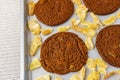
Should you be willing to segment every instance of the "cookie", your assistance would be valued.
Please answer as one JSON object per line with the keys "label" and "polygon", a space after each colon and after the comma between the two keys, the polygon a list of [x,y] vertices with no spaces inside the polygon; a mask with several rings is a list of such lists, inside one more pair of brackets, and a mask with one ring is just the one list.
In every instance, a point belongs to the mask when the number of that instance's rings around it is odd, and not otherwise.
{"label": "cookie", "polygon": [[40,61],[43,68],[47,71],[52,73],[63,74],[71,72],[74,72],[80,70],[86,63],[88,57],[87,52],[88,52],[87,47],[86,47],[84,42],[76,35],[74,33],[68,32],[60,32],[58,33],[57,33],[53,35],[46,39],[44,43],[42,44],[41,49],[40,59],[41,59]]}
{"label": "cookie", "polygon": [[103,59],[111,65],[113,66],[120,67],[120,61],[119,63],[120,59],[120,25],[112,25],[107,27],[106,27],[99,32],[97,36],[96,42],[96,46],[99,53]]}
{"label": "cookie", "polygon": [[38,20],[47,25],[51,26],[55,26],[63,23],[69,19],[72,15],[74,11],[74,6],[71,0],[40,0],[36,3],[35,7],[34,12]]}
{"label": "cookie", "polygon": [[117,9],[118,11],[118,9],[120,6],[120,0],[83,0],[84,3],[89,10],[96,14],[101,15],[105,15],[115,12]]}

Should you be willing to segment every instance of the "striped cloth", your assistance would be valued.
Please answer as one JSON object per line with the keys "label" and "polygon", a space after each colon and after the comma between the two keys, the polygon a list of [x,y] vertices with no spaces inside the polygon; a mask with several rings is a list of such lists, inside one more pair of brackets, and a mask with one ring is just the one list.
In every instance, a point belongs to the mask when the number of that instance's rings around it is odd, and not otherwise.
{"label": "striped cloth", "polygon": [[20,80],[20,0],[0,0],[0,80]]}

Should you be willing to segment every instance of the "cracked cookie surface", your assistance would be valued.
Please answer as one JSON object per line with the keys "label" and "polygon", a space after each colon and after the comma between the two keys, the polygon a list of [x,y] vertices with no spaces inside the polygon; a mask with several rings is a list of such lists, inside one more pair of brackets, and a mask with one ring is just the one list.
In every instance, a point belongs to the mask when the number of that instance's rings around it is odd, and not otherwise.
{"label": "cracked cookie surface", "polygon": [[87,47],[86,47],[84,42],[75,34],[70,32],[61,32],[57,33],[53,35],[46,39],[41,48],[40,58],[41,60],[41,64],[44,69],[49,72],[60,74],[66,74],[64,73],[74,72],[80,70],[86,63],[88,57],[87,52],[88,52]]}
{"label": "cracked cookie surface", "polygon": [[120,59],[120,25],[112,25],[107,27],[106,27],[99,32],[97,36],[96,42],[96,46],[99,53],[103,59],[111,65],[113,66],[120,67],[120,61],[119,63]]}
{"label": "cracked cookie surface", "polygon": [[106,15],[114,12],[120,8],[120,0],[83,0],[84,3],[89,10],[96,14],[101,15]]}
{"label": "cracked cookie surface", "polygon": [[34,12],[38,20],[47,25],[51,26],[55,26],[63,23],[69,19],[72,15],[74,11],[74,6],[71,0],[40,0],[36,3]]}

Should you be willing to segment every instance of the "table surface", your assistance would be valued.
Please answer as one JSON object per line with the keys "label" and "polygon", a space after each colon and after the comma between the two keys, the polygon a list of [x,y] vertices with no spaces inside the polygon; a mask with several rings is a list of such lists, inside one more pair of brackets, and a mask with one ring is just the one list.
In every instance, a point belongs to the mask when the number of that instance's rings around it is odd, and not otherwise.
{"label": "table surface", "polygon": [[20,80],[20,0],[0,0],[0,80]]}

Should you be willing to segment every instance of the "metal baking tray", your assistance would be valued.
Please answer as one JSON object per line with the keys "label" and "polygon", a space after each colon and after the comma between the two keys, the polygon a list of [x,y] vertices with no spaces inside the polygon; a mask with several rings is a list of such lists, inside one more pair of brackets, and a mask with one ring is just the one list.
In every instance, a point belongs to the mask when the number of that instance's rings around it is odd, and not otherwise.
{"label": "metal baking tray", "polygon": [[[33,35],[28,31],[27,26],[27,21],[32,18],[36,19],[37,20],[35,16],[31,17],[27,16],[27,0],[20,0],[21,6],[21,27],[20,25],[21,29],[21,53],[20,52],[21,56],[20,57],[21,61],[20,65],[21,69],[20,76],[21,79],[19,80],[34,80],[38,77],[42,75],[49,74],[52,76],[53,79],[55,76],[59,76],[63,78],[65,80],[69,80],[71,76],[75,74],[76,72],[69,73],[64,75],[59,75],[50,73],[45,71],[42,67],[33,71],[29,71],[29,67],[28,67],[30,62],[31,62],[32,59],[36,57],[39,58],[40,54],[40,51],[37,52],[37,55],[33,56],[35,57],[30,57],[29,54],[30,43],[32,38],[33,38]],[[90,50],[88,56],[89,54],[89,58],[100,58],[100,56],[97,51],[96,48],[94,50]],[[43,40],[43,41],[48,37],[53,34],[57,32],[56,27],[54,27],[54,32],[48,36],[45,36],[41,35]],[[117,68],[109,65],[109,67],[107,71],[109,72],[113,70],[117,70],[119,69],[120,71],[120,68]],[[85,37],[85,36],[75,31],[70,30],[70,32],[73,32],[80,36],[84,41]],[[112,14],[111,14],[107,16],[99,16],[101,20],[108,18],[109,16],[114,14],[114,13]],[[65,26],[66,26],[70,24],[69,21],[68,19],[68,21],[58,26],[64,25]],[[47,26],[41,23],[40,24],[41,26],[45,28],[47,28],[51,26]],[[119,77],[115,77],[114,80],[120,80],[120,75]],[[75,14],[70,18],[78,18]],[[120,24],[120,20],[118,20],[117,19],[116,24]],[[86,75],[87,75],[91,72],[87,69]],[[87,20],[91,21],[91,18],[88,16]],[[120,8],[119,10],[115,12],[116,14],[116,12],[120,11]],[[94,37],[94,41],[95,43],[95,39]],[[112,80],[114,79],[109,79]]]}

